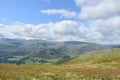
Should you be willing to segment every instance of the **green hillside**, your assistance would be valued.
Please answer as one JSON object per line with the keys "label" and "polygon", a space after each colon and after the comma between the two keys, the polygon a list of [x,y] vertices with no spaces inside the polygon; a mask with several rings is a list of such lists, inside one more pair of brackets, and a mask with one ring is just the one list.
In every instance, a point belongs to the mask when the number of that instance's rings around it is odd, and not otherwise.
{"label": "green hillside", "polygon": [[73,58],[66,61],[64,61],[62,62],[61,60],[61,63],[68,64],[101,64],[116,65],[120,65],[120,48],[114,48],[112,49],[104,50],[100,51],[96,51],[90,52],[86,54],[76,57]]}

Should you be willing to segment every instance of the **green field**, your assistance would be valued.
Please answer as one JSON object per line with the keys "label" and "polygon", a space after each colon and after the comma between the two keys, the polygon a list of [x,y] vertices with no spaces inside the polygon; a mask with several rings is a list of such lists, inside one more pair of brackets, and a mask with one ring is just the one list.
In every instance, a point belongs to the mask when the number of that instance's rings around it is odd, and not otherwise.
{"label": "green field", "polygon": [[25,64],[51,64],[55,63],[60,59],[52,59],[40,58],[32,58],[30,59],[25,61]]}

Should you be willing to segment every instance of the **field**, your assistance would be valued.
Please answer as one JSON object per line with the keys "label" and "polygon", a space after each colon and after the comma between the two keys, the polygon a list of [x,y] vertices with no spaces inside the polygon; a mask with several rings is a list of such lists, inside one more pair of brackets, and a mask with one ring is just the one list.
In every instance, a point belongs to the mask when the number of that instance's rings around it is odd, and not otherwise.
{"label": "field", "polygon": [[0,64],[0,80],[120,80],[120,67],[112,66],[113,67],[109,66],[105,66],[93,65],[87,64],[81,65],[83,64],[79,65],[20,65],[4,64]]}

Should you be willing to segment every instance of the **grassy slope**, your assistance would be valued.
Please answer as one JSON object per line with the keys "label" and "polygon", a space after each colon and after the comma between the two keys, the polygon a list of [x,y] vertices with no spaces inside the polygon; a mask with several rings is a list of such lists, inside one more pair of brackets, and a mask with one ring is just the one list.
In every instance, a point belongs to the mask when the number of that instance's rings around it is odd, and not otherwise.
{"label": "grassy slope", "polygon": [[[120,48],[116,48],[114,49],[106,50],[98,52],[94,52],[83,55],[72,59],[67,61],[63,64],[59,65],[18,65],[4,64],[0,64],[0,80],[120,80]],[[100,66],[100,65],[104,65],[105,66]]]}
{"label": "grassy slope", "polygon": [[113,48],[115,49],[111,49],[100,51],[96,51],[86,54],[82,55],[78,57],[76,57],[65,62],[62,63],[66,64],[86,64],[84,63],[89,64],[105,64],[118,65],[116,66],[120,65],[120,48]]}

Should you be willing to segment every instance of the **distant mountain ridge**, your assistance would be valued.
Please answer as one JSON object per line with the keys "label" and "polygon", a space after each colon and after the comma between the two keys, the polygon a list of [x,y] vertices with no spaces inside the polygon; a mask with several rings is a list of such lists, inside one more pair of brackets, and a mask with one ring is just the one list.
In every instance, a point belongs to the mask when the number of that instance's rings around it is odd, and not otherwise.
{"label": "distant mountain ridge", "polygon": [[[34,60],[33,62],[34,64],[35,60],[41,62],[38,59],[40,58],[44,59],[42,58],[49,59],[65,59],[80,55],[86,53],[86,52],[95,51],[106,49],[110,48],[109,47],[105,45],[90,43],[86,42],[72,41],[65,41],[61,42],[53,41],[37,40],[31,40],[15,39],[9,39],[3,38],[1,39],[0,40],[0,60],[1,58],[0,62],[3,63],[15,63],[19,61],[21,61],[18,63],[26,63],[26,59],[29,63],[30,60]],[[17,56],[17,60],[14,61],[14,58],[15,60]],[[36,57],[37,59],[35,59]],[[45,62],[44,60],[43,62]],[[19,58],[21,59],[18,59]]]}

